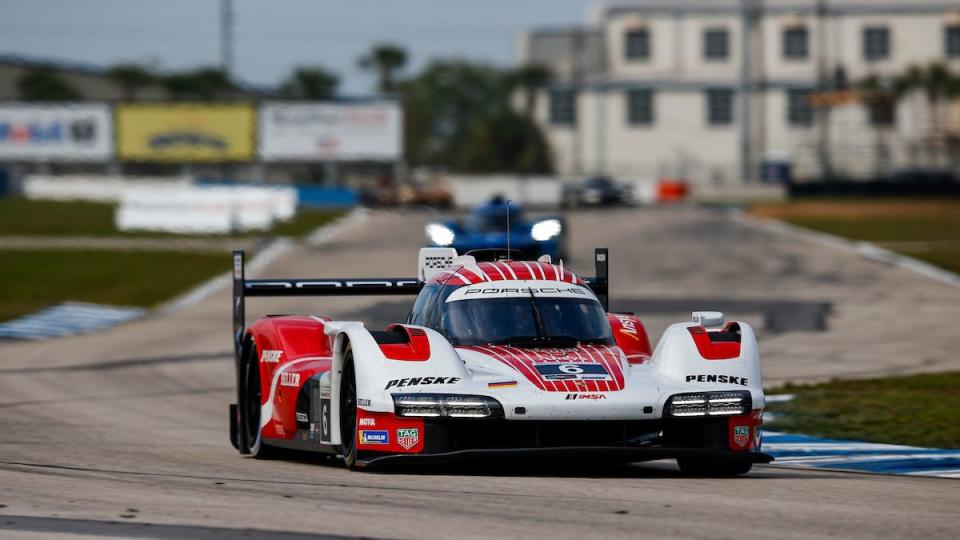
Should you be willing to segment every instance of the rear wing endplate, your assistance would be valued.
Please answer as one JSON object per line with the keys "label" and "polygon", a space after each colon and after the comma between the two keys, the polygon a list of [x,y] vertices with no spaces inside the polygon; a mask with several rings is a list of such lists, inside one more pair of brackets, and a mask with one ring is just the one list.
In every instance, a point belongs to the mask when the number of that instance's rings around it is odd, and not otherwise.
{"label": "rear wing endplate", "polygon": [[[235,352],[239,359],[245,325],[245,298],[251,297],[316,296],[380,296],[417,295],[423,287],[423,283],[415,278],[379,278],[347,279],[333,278],[311,279],[245,279],[245,252],[241,250],[233,250],[233,329]],[[608,248],[596,248],[594,257],[596,276],[583,278],[586,283],[597,296],[605,311],[609,311]]]}

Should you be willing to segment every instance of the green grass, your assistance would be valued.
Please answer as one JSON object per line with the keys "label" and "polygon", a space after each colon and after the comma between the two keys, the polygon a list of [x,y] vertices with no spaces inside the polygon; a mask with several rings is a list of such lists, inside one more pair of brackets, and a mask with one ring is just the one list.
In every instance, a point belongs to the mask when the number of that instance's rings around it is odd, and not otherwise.
{"label": "green grass", "polygon": [[99,303],[149,307],[171,298],[182,291],[211,277],[230,270],[230,254],[198,254],[164,251],[139,251],[135,252],[80,250],[21,250],[5,249],[0,252],[0,320],[11,319],[57,303],[69,300]]}
{"label": "green grass", "polygon": [[[155,237],[172,237],[177,235],[149,232],[125,232],[117,230],[114,224],[114,204],[72,201],[68,202],[30,200],[19,198],[0,198],[0,235],[92,236]],[[294,236],[302,236],[344,214],[342,210],[306,210],[302,209],[291,222],[278,224],[273,230],[261,233],[244,233],[239,236],[277,235]]]}
{"label": "green grass", "polygon": [[758,216],[775,218],[802,227],[855,240],[873,242],[897,252],[926,261],[954,272],[960,272],[960,199],[810,199],[768,204],[755,204],[749,211]]}
{"label": "green grass", "polygon": [[765,426],[773,430],[793,432],[834,438],[944,448],[960,448],[960,422],[957,415],[960,407],[960,371],[866,380],[838,381],[814,385],[788,385],[766,393],[790,393],[796,396],[793,401],[771,404],[766,408],[777,417]]}

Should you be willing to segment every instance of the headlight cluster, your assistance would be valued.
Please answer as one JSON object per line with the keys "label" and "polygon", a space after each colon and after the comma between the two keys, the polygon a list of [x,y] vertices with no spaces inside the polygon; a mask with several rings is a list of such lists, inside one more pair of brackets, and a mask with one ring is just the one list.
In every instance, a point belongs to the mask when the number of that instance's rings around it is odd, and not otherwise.
{"label": "headlight cluster", "polygon": [[562,223],[557,219],[545,219],[534,224],[531,229],[531,237],[537,241],[546,241],[560,234],[562,230]]}
{"label": "headlight cluster", "polygon": [[469,395],[432,394],[421,393],[417,394],[392,394],[397,416],[414,417],[484,418],[493,417],[503,417],[503,410],[501,404],[493,398],[485,396]]}
{"label": "headlight cluster", "polygon": [[707,392],[676,394],[669,398],[665,407],[665,416],[680,417],[717,416],[726,416],[750,413],[752,406],[752,398],[749,391],[721,391],[719,392]]}
{"label": "headlight cluster", "polygon": [[425,233],[430,240],[437,245],[443,247],[451,245],[455,238],[455,234],[449,227],[436,223],[430,223],[425,228]]}

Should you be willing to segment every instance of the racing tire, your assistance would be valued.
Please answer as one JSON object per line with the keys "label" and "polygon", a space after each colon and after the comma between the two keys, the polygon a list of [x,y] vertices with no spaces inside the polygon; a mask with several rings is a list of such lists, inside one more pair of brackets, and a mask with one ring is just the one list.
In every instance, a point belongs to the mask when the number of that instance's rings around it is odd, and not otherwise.
{"label": "racing tire", "polygon": [[251,341],[248,347],[245,347],[245,353],[242,364],[241,378],[243,400],[240,404],[240,443],[243,453],[249,453],[253,458],[264,459],[274,457],[276,453],[275,449],[263,443],[260,431],[260,425],[262,404],[262,387],[260,379],[260,367],[259,356],[256,345]]}
{"label": "racing tire", "polygon": [[356,379],[352,351],[348,345],[344,357],[344,365],[340,381],[339,406],[339,420],[341,444],[340,452],[348,469],[355,469],[357,465],[357,412],[356,389]]}
{"label": "racing tire", "polygon": [[682,473],[689,476],[708,477],[733,477],[746,474],[752,469],[753,463],[746,461],[719,461],[684,458],[678,458],[677,463]]}

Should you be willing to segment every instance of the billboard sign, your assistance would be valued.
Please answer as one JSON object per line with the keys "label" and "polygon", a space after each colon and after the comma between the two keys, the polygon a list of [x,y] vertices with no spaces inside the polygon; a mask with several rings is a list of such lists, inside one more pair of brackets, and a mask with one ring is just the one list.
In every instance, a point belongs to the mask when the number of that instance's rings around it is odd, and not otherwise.
{"label": "billboard sign", "polygon": [[116,115],[118,157],[122,160],[160,162],[230,162],[251,161],[254,156],[254,114],[252,106],[245,104],[221,105],[191,104],[123,104],[117,106]]}
{"label": "billboard sign", "polygon": [[12,104],[0,104],[0,160],[7,161],[108,161],[111,156],[113,139],[110,109],[106,104],[46,105],[16,103]]}
{"label": "billboard sign", "polygon": [[402,152],[402,113],[399,103],[383,101],[366,103],[308,103],[270,102],[263,104],[260,110],[260,146],[261,158],[266,161],[332,161],[363,160],[392,161],[400,159]]}

